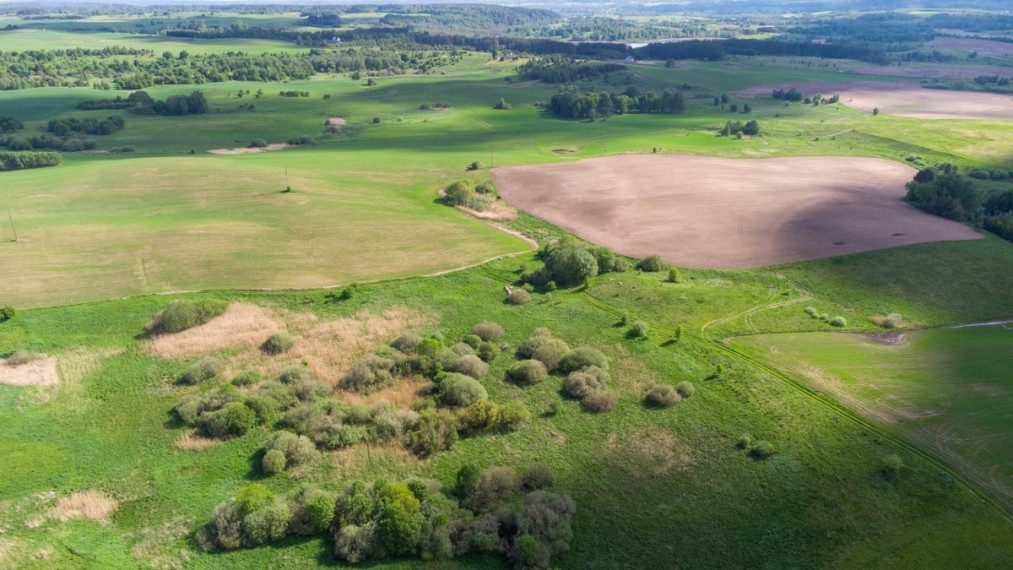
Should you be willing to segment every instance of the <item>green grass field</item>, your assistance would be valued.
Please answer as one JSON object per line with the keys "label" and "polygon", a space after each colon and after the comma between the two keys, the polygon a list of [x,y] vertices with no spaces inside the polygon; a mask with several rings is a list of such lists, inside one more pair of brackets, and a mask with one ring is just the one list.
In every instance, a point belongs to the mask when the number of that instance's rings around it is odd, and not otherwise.
{"label": "green grass field", "polygon": [[[571,552],[553,564],[585,568],[736,565],[758,567],[888,564],[894,556],[913,563],[989,567],[1012,556],[1013,529],[931,464],[842,419],[836,413],[760,371],[723,359],[693,340],[668,346],[625,339],[612,314],[585,303],[580,294],[558,292],[549,303],[539,295],[529,306],[513,307],[502,304],[501,282],[478,268],[452,276],[370,285],[345,304],[328,303],[321,293],[224,295],[331,318],[404,305],[439,316],[439,329],[457,335],[478,320],[491,319],[504,325],[510,345],[519,344],[535,327],[546,326],[571,343],[600,347],[613,359],[613,386],[621,396],[615,413],[591,416],[569,401],[556,417],[539,416],[559,395],[559,378],[525,390],[499,380],[510,359],[502,355],[484,382],[493,401],[522,398],[536,418],[514,434],[469,438],[431,460],[406,462],[377,451],[369,462],[358,453],[342,453],[337,463],[326,458],[298,477],[282,475],[260,480],[248,460],[268,435],[262,429],[203,451],[181,451],[171,443],[185,430],[173,426],[168,411],[181,395],[204,388],[182,388],[169,383],[187,363],[150,357],[135,337],[147,319],[171,299],[151,297],[28,312],[0,328],[0,353],[24,346],[60,356],[86,372],[56,390],[0,387],[4,407],[16,411],[0,420],[5,461],[0,465],[9,552],[47,551],[46,566],[146,564],[159,556],[194,567],[243,567],[252,563],[297,568],[310,558],[332,563],[328,542],[317,539],[217,555],[195,553],[186,536],[206,520],[211,508],[253,477],[282,492],[304,482],[339,486],[336,478],[423,475],[450,483],[458,467],[469,461],[480,465],[548,463],[557,474],[558,488],[572,495],[578,505]],[[95,488],[121,501],[111,523],[36,521],[50,491],[62,494]],[[669,410],[646,409],[641,400],[648,386],[689,379],[697,383],[697,394]],[[778,452],[768,461],[752,461],[734,443],[743,433],[774,442]],[[909,469],[904,479],[892,481],[877,471],[881,456],[900,453]],[[706,379],[718,361],[727,367],[722,377]],[[519,261],[500,262],[498,271],[515,271]],[[890,555],[869,551],[869,544],[878,544]]]}
{"label": "green grass field", "polygon": [[818,390],[833,397],[951,462],[965,474],[1000,498],[1007,508],[1013,506],[1013,437],[1010,428],[1010,396],[1013,384],[1009,371],[1013,365],[1010,347],[1013,342],[1013,333],[1007,325],[988,326],[906,332],[900,345],[886,344],[852,335],[828,334],[782,334],[736,338],[736,345]]}
{"label": "green grass field", "polygon": [[[874,318],[900,312],[907,327],[941,326],[1013,317],[1013,245],[992,236],[976,241],[926,244],[754,270],[720,271],[681,270],[678,283],[665,283],[666,273],[623,272],[596,277],[584,288],[537,294],[523,307],[505,304],[503,288],[538,263],[527,242],[437,202],[439,189],[458,179],[488,180],[487,167],[559,162],[619,153],[701,154],[726,157],[859,156],[1004,168],[1013,157],[1010,122],[918,120],[860,113],[843,105],[802,106],[756,97],[749,116],[713,106],[712,97],[750,86],[790,81],[881,79],[853,74],[859,62],[734,57],[719,63],[639,65],[583,88],[599,91],[680,86],[687,92],[687,114],[616,116],[597,122],[555,120],[542,107],[557,87],[513,79],[516,62],[492,62],[487,54],[467,53],[460,64],[430,74],[376,78],[377,86],[331,74],[284,84],[234,82],[149,89],[156,99],[201,89],[214,112],[197,117],[126,116],[125,130],[97,140],[100,153],[67,153],[59,167],[0,174],[0,212],[10,207],[20,240],[0,221],[0,305],[13,303],[19,314],[0,326],[0,357],[25,349],[57,358],[58,386],[0,386],[0,566],[39,568],[121,567],[288,568],[337,564],[331,538],[296,539],[225,553],[198,552],[193,537],[215,507],[255,480],[282,494],[308,483],[336,492],[353,479],[430,477],[450,486],[461,465],[549,465],[577,506],[569,552],[551,562],[560,568],[911,568],[1000,568],[1013,561],[1008,420],[1010,330],[998,327],[910,331],[903,345],[887,346],[831,331],[803,309],[847,317],[847,332],[880,332]],[[506,348],[482,382],[493,401],[523,400],[533,419],[514,433],[468,437],[430,459],[363,445],[325,454],[309,467],[265,478],[255,457],[271,435],[267,426],[196,451],[174,444],[186,431],[169,412],[182,396],[210,389],[174,383],[193,358],[159,358],[144,335],[144,324],[175,299],[208,297],[259,304],[292,325],[376,316],[394,307],[424,315],[451,339],[487,318],[504,325]],[[561,400],[562,377],[523,389],[502,380],[514,347],[543,326],[571,344],[594,346],[610,356],[618,405],[608,414],[584,413],[577,401]],[[190,52],[305,50],[296,46],[256,41],[180,41],[130,34],[64,32],[59,25],[45,31],[0,32],[0,50],[115,45]],[[112,111],[77,111],[77,102],[126,92],[45,88],[0,93],[1,114],[18,117],[34,135],[52,118],[108,116]],[[59,498],[81,491],[98,491],[119,503],[109,521],[61,520],[52,510]],[[696,394],[663,411],[643,404],[648,388],[687,380],[696,384]],[[248,155],[211,155],[208,150],[248,146],[254,137],[280,144],[303,134],[316,138],[312,146]],[[448,561],[386,560],[376,568],[507,567],[500,556]],[[715,136],[726,120],[759,120],[764,136],[740,140]],[[523,213],[506,228],[543,239],[565,233]],[[775,455],[760,462],[735,446],[742,436],[773,443]],[[351,358],[342,333],[319,338],[321,352]],[[623,316],[651,325],[647,339],[630,340]],[[319,287],[361,283],[349,301]],[[520,254],[447,275],[419,277],[515,253]],[[340,133],[323,133],[324,121],[335,116],[348,122]],[[225,359],[243,358],[240,348],[207,350]],[[899,475],[883,469],[892,454],[906,465]],[[280,90],[310,91],[309,98],[279,97]],[[294,13],[257,17],[287,23]],[[501,96],[514,108],[492,109]],[[446,110],[419,109],[442,101]]]}

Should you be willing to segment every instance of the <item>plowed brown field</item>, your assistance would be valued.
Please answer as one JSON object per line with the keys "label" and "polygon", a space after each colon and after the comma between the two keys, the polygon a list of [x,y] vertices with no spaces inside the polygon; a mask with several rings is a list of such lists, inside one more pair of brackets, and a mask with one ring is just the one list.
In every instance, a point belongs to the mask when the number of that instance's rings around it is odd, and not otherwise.
{"label": "plowed brown field", "polygon": [[634,257],[657,253],[670,263],[686,267],[720,269],[757,267],[925,242],[978,239],[982,236],[964,225],[924,213],[901,200],[915,169],[890,160],[846,157],[802,157],[751,160],[685,156],[626,155],[559,164],[497,168],[493,172],[500,193],[510,204],[589,240]]}

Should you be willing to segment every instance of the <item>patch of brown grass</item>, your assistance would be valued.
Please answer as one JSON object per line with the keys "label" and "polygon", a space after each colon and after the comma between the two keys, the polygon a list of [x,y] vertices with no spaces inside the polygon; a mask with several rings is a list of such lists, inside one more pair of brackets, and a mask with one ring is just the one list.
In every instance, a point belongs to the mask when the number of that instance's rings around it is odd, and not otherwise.
{"label": "patch of brown grass", "polygon": [[149,346],[151,352],[162,358],[183,359],[206,355],[223,350],[236,348],[255,349],[271,334],[286,332],[285,323],[262,307],[247,303],[232,303],[225,313],[204,324],[177,333],[159,335],[151,340]]}
{"label": "patch of brown grass", "polygon": [[518,215],[517,210],[504,204],[500,201],[494,201],[486,210],[482,211],[475,210],[464,206],[456,206],[457,209],[475,218],[496,221],[515,221]]}
{"label": "patch of brown grass", "polygon": [[192,430],[182,434],[174,440],[173,447],[180,450],[191,451],[200,451],[218,444],[221,440],[203,437],[197,434],[196,430]]}
{"label": "patch of brown grass", "polygon": [[408,450],[394,443],[390,443],[380,446],[358,445],[337,451],[332,454],[332,459],[336,472],[336,477],[364,477],[368,472],[371,477],[385,477],[391,479],[400,479],[404,477],[405,469],[409,469],[420,464],[421,460]]}
{"label": "patch of brown grass", "polygon": [[29,386],[35,386],[44,387],[55,386],[59,384],[59,377],[56,365],[56,358],[41,355],[41,359],[30,360],[21,364],[11,365],[7,362],[0,366],[0,384],[22,387]]}
{"label": "patch of brown grass", "polygon": [[631,477],[665,477],[689,469],[694,462],[690,447],[673,433],[656,428],[649,428],[630,432],[614,433],[609,436],[605,446],[605,454],[612,464],[628,473]]}
{"label": "patch of brown grass", "polygon": [[268,356],[257,350],[247,351],[230,360],[227,372],[231,374],[246,369],[259,370],[267,378],[278,374],[287,367],[304,363],[320,379],[335,386],[353,365],[366,353],[384,344],[405,330],[421,328],[435,323],[435,318],[405,307],[393,307],[378,315],[363,310],[352,317],[325,321],[314,315],[306,313],[293,313],[285,316],[290,335],[296,340],[294,346],[282,356]]}
{"label": "patch of brown grass", "polygon": [[85,491],[72,494],[58,499],[57,504],[49,509],[48,516],[63,521],[74,519],[79,519],[97,521],[104,524],[109,522],[109,518],[118,508],[117,501],[96,491]]}
{"label": "patch of brown grass", "polygon": [[420,399],[419,392],[429,382],[424,380],[418,380],[402,379],[394,385],[366,394],[344,391],[338,392],[341,399],[353,404],[372,405],[381,402],[387,402],[399,409],[409,410],[414,403]]}

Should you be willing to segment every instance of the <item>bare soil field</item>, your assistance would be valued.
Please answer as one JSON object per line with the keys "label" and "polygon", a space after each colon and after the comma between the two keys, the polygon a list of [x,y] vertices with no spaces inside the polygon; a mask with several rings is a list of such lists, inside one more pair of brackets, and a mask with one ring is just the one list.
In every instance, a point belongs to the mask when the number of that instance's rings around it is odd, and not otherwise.
{"label": "bare soil field", "polygon": [[794,86],[808,96],[818,93],[827,96],[840,93],[842,103],[862,111],[871,112],[877,107],[881,113],[923,119],[954,119],[1013,120],[1013,96],[988,93],[958,91],[922,88],[918,83],[894,83],[869,81],[857,82],[813,82],[774,84],[754,87],[734,92],[740,96],[752,96],[771,93],[775,89],[789,89]]}
{"label": "bare soil field", "polygon": [[926,242],[977,239],[982,236],[963,225],[924,213],[902,201],[905,183],[913,177],[914,168],[888,160],[846,157],[802,157],[767,159],[729,159],[689,156],[626,155],[559,164],[497,168],[492,171],[501,195],[512,205],[596,243],[606,245],[623,254],[638,257],[658,253],[668,262],[685,267],[716,269],[757,267]]}

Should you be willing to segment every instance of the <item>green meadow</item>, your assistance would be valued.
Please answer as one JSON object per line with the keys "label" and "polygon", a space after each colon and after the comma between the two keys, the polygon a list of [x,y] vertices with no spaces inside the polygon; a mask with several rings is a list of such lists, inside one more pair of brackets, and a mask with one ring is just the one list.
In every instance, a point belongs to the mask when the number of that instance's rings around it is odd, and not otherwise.
{"label": "green meadow", "polygon": [[1010,395],[1013,385],[1009,371],[1013,365],[1013,354],[1010,350],[1013,333],[1007,325],[991,325],[894,333],[894,345],[854,335],[801,334],[791,333],[736,338],[736,346],[790,374],[801,382],[825,393],[958,466],[961,472],[996,495],[1008,509],[1013,503],[1013,454],[1013,440],[1010,434]]}
{"label": "green meadow", "polygon": [[[490,167],[562,162],[623,153],[696,154],[721,157],[868,156],[923,166],[945,160],[969,167],[1001,168],[1013,159],[1011,121],[927,121],[858,112],[842,104],[812,106],[730,96],[740,113],[713,103],[713,97],[755,85],[809,81],[898,80],[852,73],[863,64],[809,59],[732,57],[723,62],[633,66],[581,87],[598,91],[679,87],[686,95],[686,114],[613,116],[599,121],[556,120],[544,108],[557,86],[515,79],[516,62],[497,62],[484,53],[465,52],[462,62],[427,74],[366,78],[321,74],[308,81],[159,86],[147,90],[156,100],[200,89],[210,104],[208,115],[177,117],[125,115],[126,129],[100,138],[93,153],[64,153],[60,167],[0,173],[0,211],[9,209],[19,236],[15,243],[8,220],[0,221],[0,305],[12,304],[18,313],[0,325],[0,357],[36,352],[54,357],[58,383],[0,388],[0,567],[296,568],[338,564],[333,535],[289,538],[254,548],[203,553],[193,539],[215,508],[254,481],[281,495],[308,484],[337,494],[352,480],[427,478],[451,488],[461,466],[549,466],[555,476],[554,488],[576,502],[569,552],[552,558],[552,568],[1000,568],[1013,559],[1009,406],[1010,330],[1002,326],[923,329],[1013,317],[1013,244],[991,235],[976,241],[933,243],[751,270],[710,271],[679,268],[677,279],[635,269],[596,276],[577,288],[532,292],[529,304],[506,304],[504,287],[519,287],[520,274],[541,265],[533,246],[571,235],[521,212],[515,220],[488,223],[440,203],[439,190],[458,180],[487,181]],[[503,325],[502,351],[480,382],[493,402],[521,401],[532,417],[513,432],[463,436],[453,448],[424,459],[396,446],[364,443],[325,453],[299,469],[267,476],[259,457],[276,426],[259,425],[237,437],[185,445],[191,431],[170,411],[183,396],[207,394],[229,378],[185,386],[179,377],[202,356],[215,356],[235,367],[260,366],[266,377],[324,354],[335,358],[334,374],[406,330],[457,339],[486,319]],[[174,301],[211,299],[257,305],[296,337],[297,356],[272,357],[217,338],[182,355],[161,356],[144,326]],[[503,379],[518,347],[540,326],[571,345],[595,347],[609,358],[615,410],[592,414],[566,395],[562,375],[524,388]],[[306,51],[288,43],[246,40],[190,41],[136,34],[64,32],[58,23],[45,31],[0,32],[2,50],[121,45],[163,51]],[[51,87],[0,93],[1,113],[25,121],[25,135],[41,134],[50,118],[105,118],[123,111],[79,111],[79,102],[128,92]],[[115,500],[116,510],[103,520],[61,520],[60,499],[87,490]],[[450,560],[383,559],[362,565],[388,568],[509,567],[501,556],[470,555]],[[663,410],[644,402],[651,387],[692,381],[696,393]],[[313,143],[246,155],[208,152],[249,147],[253,138],[278,145],[306,135]],[[763,137],[717,137],[725,121],[759,120]],[[806,308],[847,319],[840,330],[806,313]],[[882,344],[857,335],[903,333],[900,344]],[[878,323],[893,312],[903,316],[899,328],[886,331]],[[746,451],[757,441],[772,446],[769,458]],[[399,327],[394,316],[407,314],[425,324]],[[629,334],[635,320],[648,327],[642,339]],[[283,24],[295,14],[258,17]],[[492,108],[502,96],[513,108]]]}

